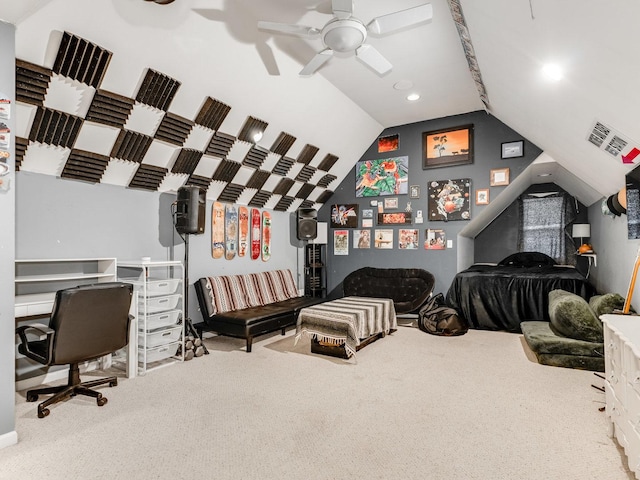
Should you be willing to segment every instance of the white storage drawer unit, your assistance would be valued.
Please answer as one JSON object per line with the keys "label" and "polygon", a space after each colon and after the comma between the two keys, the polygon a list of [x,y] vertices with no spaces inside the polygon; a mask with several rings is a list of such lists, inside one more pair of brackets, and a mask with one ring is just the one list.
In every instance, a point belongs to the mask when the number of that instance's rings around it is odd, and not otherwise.
{"label": "white storage drawer unit", "polygon": [[182,263],[178,261],[140,261],[130,262],[122,261],[118,263],[119,280],[133,284],[138,296],[138,332],[137,336],[139,373],[143,374],[155,368],[170,364],[177,360],[183,360],[184,342],[184,273]]}
{"label": "white storage drawer unit", "polygon": [[604,330],[605,354],[605,384],[606,414],[610,424],[610,435],[615,437],[627,456],[629,468],[635,475],[640,480],[640,316],[622,315],[602,315]]}

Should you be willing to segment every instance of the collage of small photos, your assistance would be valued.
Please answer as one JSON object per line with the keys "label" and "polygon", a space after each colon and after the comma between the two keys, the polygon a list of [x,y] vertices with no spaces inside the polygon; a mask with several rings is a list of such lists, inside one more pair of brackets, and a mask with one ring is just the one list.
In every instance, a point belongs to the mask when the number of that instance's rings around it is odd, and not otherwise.
{"label": "collage of small photos", "polygon": [[[410,185],[408,176],[409,156],[388,157],[379,159],[360,161],[356,164],[356,198],[379,197],[371,200],[365,209],[359,204],[331,204],[331,219],[330,224],[333,234],[334,255],[349,255],[350,249],[444,250],[451,247],[451,241],[447,242],[446,233],[443,228],[415,228],[416,224],[430,222],[467,221],[471,219],[472,182],[470,178],[458,178],[427,181],[426,192],[421,185]],[[423,134],[424,155],[423,170],[437,167],[463,165],[473,163],[473,124]],[[378,139],[378,153],[392,152],[398,149],[399,135],[390,135]],[[491,170],[490,186],[504,186],[509,184],[509,168]],[[521,140],[502,145],[503,153],[507,150],[509,157],[522,155]],[[489,205],[489,188],[475,189],[475,205]],[[426,193],[426,213],[423,216],[424,194]],[[407,199],[401,206],[399,199]]]}
{"label": "collage of small photos", "polygon": [[9,173],[9,169],[8,160],[10,156],[11,138],[11,134],[10,129],[7,124],[10,118],[11,101],[9,97],[2,93],[0,93],[0,192],[4,191],[6,192],[9,188],[9,181],[6,177]]}

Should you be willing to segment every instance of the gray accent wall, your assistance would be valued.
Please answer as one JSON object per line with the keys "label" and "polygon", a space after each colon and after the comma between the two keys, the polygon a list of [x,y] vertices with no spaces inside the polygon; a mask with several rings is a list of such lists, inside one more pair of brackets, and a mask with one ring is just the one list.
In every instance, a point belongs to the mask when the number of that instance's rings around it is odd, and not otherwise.
{"label": "gray accent wall", "polygon": [[[0,298],[0,448],[16,443],[17,437],[15,430],[15,401],[14,372],[15,366],[14,333],[15,329],[14,308],[14,293],[15,204],[15,143],[12,138],[8,162],[10,173],[2,178],[4,185],[9,184],[8,190],[0,189],[0,269],[0,291],[4,292]],[[0,88],[0,92],[12,100],[11,117],[7,124],[11,130],[15,132],[15,107],[14,103],[15,81],[15,66],[14,46],[15,26],[0,21]]]}
{"label": "gray accent wall", "polygon": [[[399,134],[399,149],[393,152],[377,153],[377,138],[360,160],[370,160],[403,156],[409,156],[408,185],[420,185],[420,199],[411,199],[408,195],[398,195],[399,209],[386,211],[404,211],[407,203],[411,202],[414,220],[418,209],[423,211],[424,223],[409,225],[403,227],[386,225],[378,228],[392,228],[394,232],[394,249],[352,249],[352,233],[350,233],[349,256],[333,256],[333,229],[329,228],[328,251],[328,288],[330,292],[338,287],[347,274],[361,267],[370,266],[385,268],[403,268],[412,267],[423,268],[433,273],[436,279],[434,291],[446,293],[457,270],[457,234],[466,225],[468,221],[428,221],[427,202],[428,185],[429,181],[465,178],[471,178],[471,218],[485,207],[475,205],[475,192],[477,188],[490,188],[490,199],[494,199],[506,187],[490,187],[490,169],[509,168],[511,181],[518,175],[541,153],[540,149],[496,118],[482,110],[470,113],[390,128],[381,133],[380,137]],[[474,124],[474,160],[472,164],[449,167],[442,167],[422,170],[422,133],[468,124]],[[355,165],[319,213],[319,220],[330,222],[331,206],[337,204],[358,204],[360,212],[365,208],[376,208],[369,205],[371,200],[384,201],[385,196],[361,198],[355,198]],[[425,238],[425,229],[445,229],[447,240],[453,241],[453,248],[444,250],[425,250],[423,246]],[[399,228],[418,228],[420,236],[419,250],[398,250],[398,232]],[[501,159],[501,143],[524,139],[524,157]],[[378,227],[374,218],[374,230]]]}

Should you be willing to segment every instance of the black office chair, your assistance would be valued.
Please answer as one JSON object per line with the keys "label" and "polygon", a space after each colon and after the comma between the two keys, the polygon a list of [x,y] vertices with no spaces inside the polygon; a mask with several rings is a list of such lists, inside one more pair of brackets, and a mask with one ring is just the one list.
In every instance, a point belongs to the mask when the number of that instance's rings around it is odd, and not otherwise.
{"label": "black office chair", "polygon": [[[119,282],[110,282],[76,287],[57,291],[48,329],[42,325],[27,325],[17,328],[16,332],[19,336],[20,342],[18,349],[20,353],[44,365],[70,365],[67,385],[28,390],[26,396],[27,401],[32,402],[37,401],[39,394],[55,394],[51,397],[38,405],[38,417],[43,418],[49,414],[49,405],[79,394],[96,398],[98,406],[104,406],[108,399],[90,388],[109,383],[110,388],[117,385],[117,376],[84,382],[80,382],[79,363],[95,359],[110,354],[123,347],[128,343],[130,320],[129,310],[132,297],[133,285]],[[37,335],[37,339],[28,341],[27,336]]]}

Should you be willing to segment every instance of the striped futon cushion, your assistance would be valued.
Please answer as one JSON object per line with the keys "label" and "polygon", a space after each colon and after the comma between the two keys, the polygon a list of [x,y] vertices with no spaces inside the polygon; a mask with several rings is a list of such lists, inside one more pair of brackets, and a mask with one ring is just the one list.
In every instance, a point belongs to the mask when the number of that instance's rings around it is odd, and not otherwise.
{"label": "striped futon cushion", "polygon": [[207,277],[207,286],[212,314],[220,313],[252,307],[260,306],[297,297],[299,296],[295,282],[291,271],[287,269],[241,275]]}

